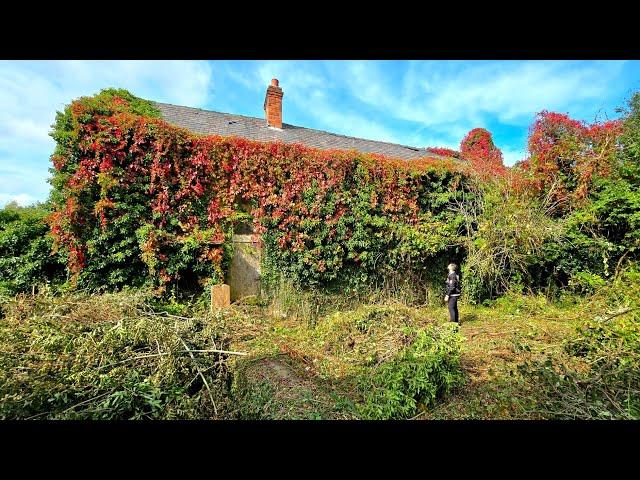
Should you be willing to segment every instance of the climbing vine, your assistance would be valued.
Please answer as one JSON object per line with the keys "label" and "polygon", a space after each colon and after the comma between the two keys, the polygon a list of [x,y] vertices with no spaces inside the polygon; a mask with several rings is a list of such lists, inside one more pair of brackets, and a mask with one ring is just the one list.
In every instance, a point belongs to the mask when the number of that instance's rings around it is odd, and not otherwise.
{"label": "climbing vine", "polygon": [[613,169],[623,124],[620,120],[597,122],[590,124],[572,119],[564,114],[544,111],[538,114],[531,128],[528,142],[529,154],[525,166],[533,175],[535,187],[540,191],[554,190],[552,195],[562,208],[558,211],[567,211],[573,207],[582,205],[592,189],[595,177],[608,177]]}
{"label": "climbing vine", "polygon": [[472,168],[482,179],[486,180],[495,176],[503,176],[506,172],[506,168],[504,167],[502,153],[499,148],[495,146],[491,133],[482,128],[475,128],[466,135],[461,142],[460,149],[460,158],[469,162]]}
{"label": "climbing vine", "polygon": [[152,282],[163,291],[171,282],[196,281],[202,283],[223,281],[230,254],[229,238],[244,211],[250,214],[256,235],[262,234],[273,265],[304,285],[325,284],[346,278],[358,278],[361,282],[400,268],[426,268],[429,258],[456,245],[457,226],[447,206],[464,187],[467,177],[466,168],[450,159],[425,158],[410,162],[354,152],[317,150],[299,145],[254,142],[245,139],[197,135],[160,120],[153,106],[122,91],[106,90],[94,97],[77,99],[58,115],[53,135],[58,144],[53,157],[53,213],[49,218],[56,248],[63,250],[75,280],[93,286],[112,286]]}
{"label": "climbing vine", "polygon": [[[278,274],[302,286],[331,287],[378,285],[395,276],[420,286],[441,283],[441,270],[452,260],[471,272],[469,244],[484,256],[488,239],[479,226],[486,225],[496,241],[513,237],[499,231],[501,223],[482,217],[469,222],[468,207],[491,191],[506,205],[537,208],[543,216],[566,219],[563,230],[534,251],[524,250],[528,260],[519,267],[523,281],[539,283],[554,277],[562,285],[584,265],[599,262],[607,267],[627,250],[620,238],[632,238],[633,222],[620,231],[613,229],[614,219],[604,219],[621,209],[634,213],[635,198],[629,174],[619,180],[621,151],[629,151],[635,140],[620,141],[623,126],[620,121],[597,122],[589,126],[558,113],[540,112],[529,134],[529,156],[514,168],[506,168],[488,130],[473,129],[461,142],[460,152],[430,148],[431,157],[408,161],[352,151],[320,150],[294,144],[256,142],[241,138],[198,135],[164,122],[153,105],[122,90],[105,90],[96,96],[80,98],[58,113],[52,134],[57,146],[52,157],[52,212],[48,217],[54,248],[67,264],[72,280],[88,287],[108,288],[151,283],[164,292],[170,285],[193,287],[224,281],[232,251],[230,237],[241,224],[252,223],[255,240],[264,242],[266,277]],[[592,244],[589,263],[573,247]],[[598,260],[603,244],[613,257]],[[519,233],[512,241],[519,248],[525,245]],[[597,223],[591,212],[602,203]]]}

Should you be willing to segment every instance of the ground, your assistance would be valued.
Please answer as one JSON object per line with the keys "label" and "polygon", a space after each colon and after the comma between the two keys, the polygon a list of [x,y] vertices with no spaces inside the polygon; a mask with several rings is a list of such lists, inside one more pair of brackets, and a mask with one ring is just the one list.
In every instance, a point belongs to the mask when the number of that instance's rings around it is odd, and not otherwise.
{"label": "ground", "polygon": [[[307,297],[285,304],[256,299],[214,311],[205,302],[157,302],[150,292],[137,291],[98,295],[72,294],[57,296],[44,293],[19,295],[3,303],[0,331],[0,418],[79,418],[102,419],[141,418],[330,419],[525,419],[548,418],[637,418],[637,330],[633,305],[608,304],[595,296],[552,301],[540,295],[508,295],[486,306],[460,305],[461,326],[449,322],[446,306],[409,306],[395,299],[343,300],[330,297],[315,305]],[[576,328],[588,320],[596,324],[585,334]]]}
{"label": "ground", "polygon": [[[386,331],[367,330],[366,337],[348,327],[354,316],[366,318],[384,325],[378,318],[390,309],[405,314],[406,323],[419,327],[445,324],[448,320],[446,308],[430,307],[409,308],[399,305],[372,305],[349,312],[338,312],[322,317],[313,326],[294,316],[274,313],[258,307],[237,307],[233,325],[234,337],[232,348],[250,353],[243,386],[251,385],[250,394],[244,389],[245,404],[255,406],[254,414],[259,418],[357,418],[350,406],[356,399],[351,396],[353,367],[362,357],[352,353],[392,351],[401,328],[385,325]],[[429,408],[423,408],[413,419],[494,419],[539,418],[534,401],[535,393],[517,374],[519,365],[528,359],[537,358],[547,352],[561,353],[563,341],[575,334],[576,327],[584,313],[584,305],[552,305],[545,298],[532,296],[506,300],[491,306],[462,305],[460,332],[464,338],[461,362],[466,380],[464,384]]]}

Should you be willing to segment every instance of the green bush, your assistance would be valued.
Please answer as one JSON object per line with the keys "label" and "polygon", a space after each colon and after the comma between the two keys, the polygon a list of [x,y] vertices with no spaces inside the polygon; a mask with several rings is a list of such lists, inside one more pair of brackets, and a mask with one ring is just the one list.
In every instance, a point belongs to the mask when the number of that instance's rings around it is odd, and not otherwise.
{"label": "green bush", "polygon": [[599,275],[583,271],[579,271],[570,279],[569,284],[576,293],[583,294],[593,294],[600,288],[606,285],[606,280]]}
{"label": "green bush", "polygon": [[52,254],[52,240],[48,233],[49,228],[44,219],[50,212],[46,205],[37,205],[29,207],[20,207],[13,202],[0,210],[0,292],[10,296],[20,292],[32,291],[32,287],[37,287],[50,283],[58,283],[64,281],[66,271],[64,258],[56,254]]}
{"label": "green bush", "polygon": [[529,270],[534,286],[567,286],[571,280],[581,293],[591,292],[601,283],[597,277],[609,282],[621,262],[638,260],[640,251],[640,156],[640,93],[636,93],[628,103],[627,108],[620,110],[623,114],[623,127],[616,161],[607,177],[594,177],[588,197],[562,219],[563,227],[562,236],[551,238],[545,242]]}
{"label": "green bush", "polygon": [[[539,360],[525,362],[519,367],[521,374],[535,385],[540,397],[540,407],[545,416],[552,418],[591,419],[640,419],[640,274],[634,267],[618,277],[614,283],[603,287],[593,296],[592,308],[603,312],[594,318],[583,322],[578,328],[576,337],[567,340],[564,345],[564,354],[568,359],[549,354]],[[615,304],[615,310],[609,310]]]}
{"label": "green bush", "polygon": [[[447,263],[461,259],[460,241],[457,234],[461,219],[450,207],[467,188],[467,179],[461,180],[457,172],[425,172],[412,178],[411,189],[415,191],[420,212],[418,221],[413,223],[400,215],[389,215],[384,204],[372,205],[372,199],[380,187],[363,166],[359,166],[335,191],[329,192],[320,207],[320,213],[328,218],[335,213],[337,203],[341,203],[346,212],[335,225],[321,221],[304,221],[283,231],[271,227],[263,236],[265,251],[263,268],[267,283],[279,283],[280,275],[300,288],[310,288],[344,292],[351,294],[361,291],[385,289],[398,289],[399,279],[408,279],[418,292],[413,292],[418,302],[424,302],[428,290],[437,288],[439,296]],[[278,241],[295,231],[307,239],[305,249],[280,248]],[[310,197],[315,198],[311,190]]]}
{"label": "green bush", "polygon": [[370,375],[364,376],[360,382],[360,387],[365,394],[365,400],[359,407],[360,416],[369,419],[395,419],[408,418],[415,415],[420,406],[425,407],[432,405],[437,398],[449,392],[455,387],[461,385],[463,378],[460,366],[460,355],[462,339],[453,324],[446,324],[439,327],[432,327],[418,332],[413,342],[402,350],[393,360],[382,364]]}
{"label": "green bush", "polygon": [[464,294],[471,302],[478,303],[504,294],[509,290],[521,289],[532,284],[530,270],[536,263],[545,243],[561,237],[562,231],[562,224],[545,213],[545,202],[510,192],[502,183],[487,183],[481,186],[473,199],[469,199],[458,205],[459,214],[464,220],[466,236],[465,248],[466,254],[462,268]]}

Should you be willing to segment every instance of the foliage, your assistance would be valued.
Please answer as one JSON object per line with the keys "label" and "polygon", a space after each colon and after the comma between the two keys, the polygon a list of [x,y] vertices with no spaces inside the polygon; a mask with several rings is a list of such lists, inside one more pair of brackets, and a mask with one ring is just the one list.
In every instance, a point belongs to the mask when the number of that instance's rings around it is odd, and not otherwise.
{"label": "foliage", "polygon": [[28,291],[49,283],[63,281],[65,272],[64,259],[51,254],[52,239],[48,233],[49,229],[44,220],[49,211],[47,205],[37,205],[29,207],[19,207],[16,203],[11,203],[0,210],[0,293],[11,294]]}
{"label": "foliage", "polygon": [[336,419],[352,419],[357,418],[349,401],[331,390],[331,385],[313,378],[308,378],[302,365],[289,357],[279,355],[251,359],[236,366],[234,378],[233,396],[235,408],[234,417],[245,420],[311,420]]}
{"label": "foliage", "polygon": [[227,370],[224,355],[198,352],[189,354],[188,350],[226,349],[226,340],[219,333],[212,319],[175,317],[153,313],[147,305],[151,300],[149,292],[139,291],[89,296],[77,294],[56,297],[44,294],[34,296],[22,294],[3,302],[0,324],[0,419],[169,419],[220,418],[225,414]]}
{"label": "foliage", "polygon": [[416,286],[415,301],[426,301],[441,283],[442,267],[451,261],[464,264],[470,298],[476,300],[501,294],[511,285],[533,288],[579,284],[580,271],[607,279],[621,257],[635,258],[639,240],[639,171],[634,156],[638,146],[637,113],[632,100],[624,120],[587,125],[557,113],[541,112],[531,128],[528,159],[518,168],[507,170],[488,130],[475,128],[461,141],[460,161],[449,151],[449,159],[424,159],[408,162],[354,152],[321,151],[296,145],[252,142],[242,139],[195,135],[162,122],[151,104],[122,91],[107,90],[94,97],[78,99],[59,114],[53,135],[57,142],[54,163],[51,224],[55,245],[66,259],[73,278],[85,286],[110,288],[151,283],[162,293],[169,286],[194,289],[223,281],[231,254],[230,235],[249,219],[264,243],[263,281],[268,292],[284,278],[299,288],[354,292],[411,283]]}
{"label": "foliage", "polygon": [[462,140],[460,146],[460,158],[469,162],[473,170],[485,180],[497,175],[500,176],[505,174],[506,170],[503,163],[502,152],[495,145],[491,133],[485,129],[481,128],[473,128]]}
{"label": "foliage", "polygon": [[410,163],[356,152],[322,151],[296,145],[252,142],[245,139],[195,135],[161,121],[142,109],[144,102],[118,92],[108,91],[89,99],[76,100],[59,115],[53,134],[58,144],[52,158],[54,165],[51,226],[57,247],[68,255],[68,265],[76,280],[91,287],[137,285],[151,280],[162,292],[171,282],[212,283],[222,282],[231,250],[227,241],[243,210],[252,216],[256,233],[263,234],[271,264],[303,286],[325,285],[341,278],[361,283],[402,268],[424,268],[436,253],[446,253],[449,245],[454,244],[455,222],[446,206],[465,188],[465,169],[451,160],[425,158]]}
{"label": "foliage", "polygon": [[431,153],[445,157],[460,158],[460,152],[457,151],[452,149],[441,147],[427,147],[426,150]]}
{"label": "foliage", "polygon": [[535,180],[535,186],[542,191],[547,191],[551,185],[555,186],[553,193],[554,198],[561,206],[560,212],[565,212],[575,206],[580,206],[591,190],[593,180],[598,177],[607,177],[615,166],[618,139],[622,131],[622,123],[617,120],[588,124],[572,119],[564,114],[542,111],[537,116],[530,130],[528,144],[529,152],[528,167]]}
{"label": "foliage", "polygon": [[361,389],[366,392],[364,403],[358,408],[363,418],[377,419],[407,418],[416,414],[419,406],[426,407],[431,406],[437,398],[450,392],[453,388],[462,384],[464,378],[460,369],[461,338],[452,323],[439,327],[434,327],[418,332],[414,341],[406,347],[392,360],[381,365],[372,374],[361,377]]}
{"label": "foliage", "polygon": [[547,206],[544,201],[539,201],[522,194],[518,194],[500,184],[487,183],[481,186],[482,191],[475,195],[474,200],[466,200],[459,203],[457,208],[461,216],[465,219],[464,230],[466,237],[465,249],[466,255],[462,269],[463,286],[467,298],[475,303],[504,294],[510,289],[532,285],[530,269],[539,262],[538,257],[545,243],[559,237],[562,232],[562,225],[546,214]]}
{"label": "foliage", "polygon": [[[612,284],[602,287],[593,298],[591,310],[601,310],[608,304],[618,304],[615,312],[608,311],[583,322],[577,329],[577,336],[566,341],[564,347],[565,352],[574,362],[563,361],[558,355],[547,355],[544,359],[523,363],[520,367],[521,374],[538,387],[541,406],[546,416],[554,418],[593,419],[640,419],[640,274],[636,267],[631,267],[619,276]],[[604,296],[605,302],[600,301]]]}
{"label": "foliage", "polygon": [[584,271],[579,271],[570,278],[569,284],[576,293],[583,294],[593,294],[600,288],[606,285],[606,280],[599,275]]}
{"label": "foliage", "polygon": [[581,293],[594,289],[583,282],[589,278],[597,282],[598,277],[606,281],[611,279],[621,262],[637,260],[640,243],[640,169],[637,154],[637,146],[640,141],[640,111],[637,93],[629,102],[622,120],[594,124],[590,126],[572,120],[565,116],[544,112],[538,117],[530,138],[531,170],[537,180],[532,184],[533,190],[553,199],[556,206],[552,216],[562,216],[565,228],[561,240],[545,243],[535,275],[537,283],[550,282],[561,285],[571,284]]}
{"label": "foliage", "polygon": [[[118,89],[75,100],[55,117],[51,203],[27,208],[11,205],[0,211],[0,418],[221,418],[230,414],[229,401],[237,402],[233,415],[248,418],[406,418],[450,408],[437,400],[452,392],[451,405],[470,394],[490,416],[528,418],[638,418],[640,414],[640,355],[638,254],[640,235],[640,93],[631,98],[620,120],[587,124],[554,112],[540,112],[530,130],[528,158],[508,169],[488,130],[474,129],[462,140],[460,152],[432,147],[428,152],[442,157],[405,162],[374,155],[193,134],[163,122],[153,104]],[[271,304],[239,305],[212,318],[206,294],[189,301],[175,293],[182,289],[201,291],[203,285],[223,281],[232,252],[229,237],[249,223],[265,244],[263,274]],[[440,325],[447,312],[439,306],[415,307],[440,293],[447,262],[462,264],[463,294],[476,305],[461,303],[463,330],[470,334],[464,351],[454,325]],[[148,290],[88,296],[77,293],[52,297],[46,285],[65,281],[65,265],[79,286],[109,290],[150,285],[167,296],[154,299]],[[232,360],[221,354],[188,351],[230,348],[233,341],[252,355]],[[482,381],[459,396],[463,367]],[[229,366],[234,366],[236,393],[229,392]],[[37,294],[12,296],[40,284]],[[495,406],[484,408],[488,394],[496,396]],[[517,375],[515,361],[525,357]],[[499,373],[487,371],[504,362]]]}
{"label": "foliage", "polygon": [[[239,359],[236,363],[235,391],[242,414],[254,418],[403,418],[417,414],[417,409],[430,407],[462,378],[459,356],[461,339],[451,324],[441,325],[422,310],[389,302],[372,304],[363,302],[353,308],[344,307],[318,317],[315,323],[303,322],[293,313],[249,310],[242,313],[229,313],[230,318],[226,320],[230,336],[239,349],[252,352],[251,357]],[[395,383],[386,382],[386,377],[394,377]]]}

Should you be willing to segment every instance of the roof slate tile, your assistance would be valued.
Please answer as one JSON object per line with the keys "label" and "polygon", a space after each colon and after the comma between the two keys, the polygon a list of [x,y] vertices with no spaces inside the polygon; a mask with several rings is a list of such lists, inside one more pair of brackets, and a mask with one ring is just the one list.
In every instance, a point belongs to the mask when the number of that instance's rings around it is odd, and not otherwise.
{"label": "roof slate tile", "polygon": [[347,136],[292,125],[283,123],[282,130],[269,127],[264,119],[205,110],[200,109],[157,102],[153,102],[160,111],[163,119],[167,122],[200,134],[211,134],[225,136],[236,136],[246,138],[250,140],[270,142],[275,141],[281,141],[285,143],[298,143],[315,148],[324,149],[356,150],[365,153],[376,153],[390,157],[408,160],[415,159],[427,156],[438,157],[425,149],[390,143]]}

